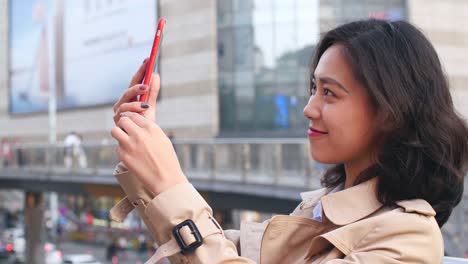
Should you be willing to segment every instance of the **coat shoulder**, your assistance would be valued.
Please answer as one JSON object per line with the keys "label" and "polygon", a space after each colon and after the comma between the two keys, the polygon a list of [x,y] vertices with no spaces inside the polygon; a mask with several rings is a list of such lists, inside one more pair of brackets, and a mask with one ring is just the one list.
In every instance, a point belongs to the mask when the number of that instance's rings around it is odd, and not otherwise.
{"label": "coat shoulder", "polygon": [[375,226],[356,246],[355,250],[372,248],[377,249],[386,249],[382,254],[388,254],[393,258],[402,260],[402,262],[407,263],[419,262],[420,263],[436,263],[435,260],[442,260],[444,252],[443,239],[441,231],[433,215],[428,208],[415,210],[414,207],[408,207],[400,207],[383,214],[381,218]]}
{"label": "coat shoulder", "polygon": [[375,227],[373,231],[374,232],[385,230],[388,232],[411,234],[415,235],[415,238],[420,235],[421,236],[429,236],[442,239],[441,231],[433,215],[428,215],[413,211],[408,211],[404,208],[400,208],[391,211],[384,215],[383,216]]}
{"label": "coat shoulder", "polygon": [[392,230],[396,233],[413,234],[413,239],[418,239],[422,237],[433,238],[432,242],[439,241],[443,246],[443,239],[441,231],[435,218],[434,217],[436,214],[430,204],[424,200],[416,199],[412,200],[401,201],[396,203],[398,207],[388,212],[378,224],[375,229],[385,229]]}

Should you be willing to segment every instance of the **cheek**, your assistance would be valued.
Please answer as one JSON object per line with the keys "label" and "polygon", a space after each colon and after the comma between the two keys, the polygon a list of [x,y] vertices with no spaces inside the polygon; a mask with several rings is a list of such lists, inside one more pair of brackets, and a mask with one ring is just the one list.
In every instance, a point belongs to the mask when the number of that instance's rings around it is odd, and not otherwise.
{"label": "cheek", "polygon": [[362,109],[356,109],[343,105],[343,107],[337,108],[330,107],[322,112],[322,120],[329,133],[323,140],[311,140],[311,153],[314,160],[324,163],[343,163],[356,157],[361,155],[369,150],[374,139],[371,118],[368,113]]}
{"label": "cheek", "polygon": [[367,137],[367,139],[372,138],[372,134],[374,134],[375,128],[374,129],[375,119],[372,115],[365,107],[361,109],[354,109],[347,112],[343,117],[344,117],[341,123],[345,125],[346,130],[353,139],[361,139],[361,141],[365,141]]}

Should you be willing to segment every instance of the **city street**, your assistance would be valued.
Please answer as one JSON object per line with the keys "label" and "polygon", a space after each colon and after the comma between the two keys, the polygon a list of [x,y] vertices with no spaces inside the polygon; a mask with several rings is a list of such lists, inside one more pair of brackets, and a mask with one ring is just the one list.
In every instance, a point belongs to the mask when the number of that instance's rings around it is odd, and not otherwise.
{"label": "city street", "polygon": [[[93,255],[96,259],[103,263],[112,263],[106,259],[106,248],[103,246],[73,242],[66,242],[59,245],[58,246],[62,252],[64,257],[71,254],[84,254],[84,253]],[[123,252],[119,253],[119,263],[131,264],[138,263],[143,263],[139,259],[136,251],[128,251],[124,254]],[[148,256],[145,260],[146,260],[150,257]]]}

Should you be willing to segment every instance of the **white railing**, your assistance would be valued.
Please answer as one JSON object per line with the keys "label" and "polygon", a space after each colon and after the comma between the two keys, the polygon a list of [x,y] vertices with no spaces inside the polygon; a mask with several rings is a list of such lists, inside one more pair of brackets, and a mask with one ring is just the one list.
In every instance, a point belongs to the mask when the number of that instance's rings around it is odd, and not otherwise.
{"label": "white railing", "polygon": [[[245,183],[254,183],[284,186],[290,186],[308,189],[314,189],[320,186],[320,176],[325,166],[316,163],[310,159],[309,148],[306,140],[300,139],[198,139],[196,140],[174,140],[174,146],[183,170],[189,178],[196,179],[235,181]],[[86,143],[74,151],[75,155],[67,163],[65,153],[66,149],[61,143],[53,146],[47,145],[20,145],[11,147],[13,159],[8,166],[29,169],[56,171],[64,171],[69,170],[110,176],[110,172],[118,161],[115,152],[116,145],[112,143],[103,144],[95,143]]]}

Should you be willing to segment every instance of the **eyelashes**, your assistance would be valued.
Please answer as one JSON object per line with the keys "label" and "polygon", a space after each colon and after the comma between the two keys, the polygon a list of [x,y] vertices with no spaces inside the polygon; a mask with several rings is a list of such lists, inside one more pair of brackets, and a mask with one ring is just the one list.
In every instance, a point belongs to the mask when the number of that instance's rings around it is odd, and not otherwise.
{"label": "eyelashes", "polygon": [[[309,95],[311,96],[315,95],[317,91],[317,87],[314,81],[310,84],[309,91]],[[329,89],[324,87],[323,90],[323,95],[326,97],[335,96],[335,94]]]}
{"label": "eyelashes", "polygon": [[309,89],[309,95],[315,95],[316,91],[317,91],[317,87],[315,83],[316,82],[311,82]]}

